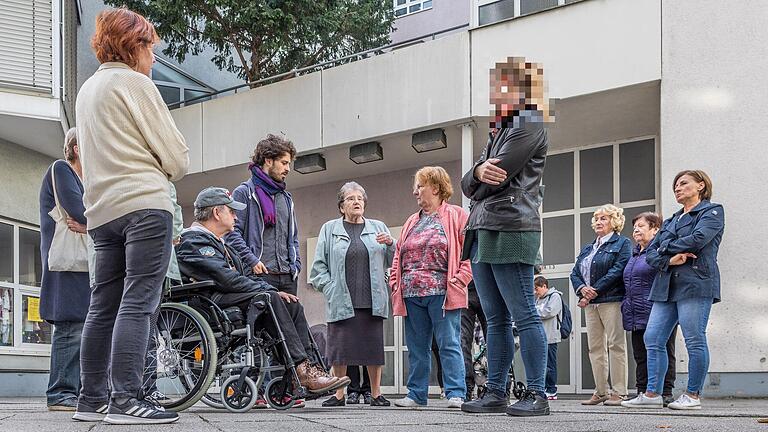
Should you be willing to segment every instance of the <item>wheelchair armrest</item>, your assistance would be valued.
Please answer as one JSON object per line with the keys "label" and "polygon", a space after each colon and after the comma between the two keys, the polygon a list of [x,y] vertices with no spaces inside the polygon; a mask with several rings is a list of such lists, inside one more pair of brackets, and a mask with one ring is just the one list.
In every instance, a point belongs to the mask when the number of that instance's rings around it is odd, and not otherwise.
{"label": "wheelchair armrest", "polygon": [[214,281],[209,280],[205,281],[186,283],[181,285],[171,286],[170,291],[171,296],[177,295],[186,294],[203,290],[209,291],[216,286]]}

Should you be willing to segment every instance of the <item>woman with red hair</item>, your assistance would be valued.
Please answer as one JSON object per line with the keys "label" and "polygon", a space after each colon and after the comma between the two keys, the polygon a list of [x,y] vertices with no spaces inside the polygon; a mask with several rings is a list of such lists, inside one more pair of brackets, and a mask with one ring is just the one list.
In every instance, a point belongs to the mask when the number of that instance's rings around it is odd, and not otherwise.
{"label": "woman with red hair", "polygon": [[153,48],[159,39],[152,24],[139,14],[122,8],[102,11],[97,17],[92,46],[101,66],[83,85],[77,98],[78,138],[83,174],[85,213],[88,231],[95,244],[95,279],[88,313],[83,330],[81,350],[82,389],[74,419],[84,421],[104,421],[115,424],[148,424],[169,423],[178,420],[178,414],[165,411],[140,396],[142,372],[150,328],[150,316],[159,305],[164,277],[168,268],[172,244],[172,205],[169,182],[179,180],[186,174],[189,164],[188,149],[157,89],[149,76],[154,59]]}

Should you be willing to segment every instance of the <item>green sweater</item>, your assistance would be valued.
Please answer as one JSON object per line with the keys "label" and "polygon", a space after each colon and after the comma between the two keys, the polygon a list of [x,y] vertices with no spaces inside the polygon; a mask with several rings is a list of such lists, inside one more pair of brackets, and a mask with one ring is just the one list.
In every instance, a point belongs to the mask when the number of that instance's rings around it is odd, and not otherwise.
{"label": "green sweater", "polygon": [[503,232],[480,229],[478,230],[468,230],[465,238],[463,256],[465,258],[470,258],[470,252],[473,244],[476,240],[478,244],[476,256],[471,257],[473,263],[481,262],[491,264],[498,264],[521,263],[532,265],[539,264],[539,251],[541,240],[541,232],[534,231],[520,232]]}

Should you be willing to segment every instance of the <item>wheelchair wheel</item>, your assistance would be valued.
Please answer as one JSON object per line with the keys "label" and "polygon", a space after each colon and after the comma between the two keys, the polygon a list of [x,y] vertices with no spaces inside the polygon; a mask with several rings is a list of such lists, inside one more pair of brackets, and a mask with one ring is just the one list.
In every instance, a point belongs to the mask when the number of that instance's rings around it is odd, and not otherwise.
{"label": "wheelchair wheel", "polygon": [[222,384],[220,398],[222,403],[230,412],[241,413],[246,412],[252,408],[258,396],[258,390],[255,382],[248,377],[244,377],[242,385],[239,385],[240,375],[232,375]]}
{"label": "wheelchair wheel", "polygon": [[286,410],[292,407],[296,403],[289,388],[287,388],[288,385],[282,377],[275,377],[266,385],[265,394],[266,401],[268,402],[269,406],[277,410]]}
{"label": "wheelchair wheel", "polygon": [[[214,335],[209,325],[201,315],[190,306],[178,303],[163,303],[160,308],[157,326],[153,335],[154,349],[150,350],[145,371],[145,388],[154,387],[165,395],[164,399],[158,401],[164,408],[174,411],[181,411],[190,407],[200,400],[213,381],[217,362],[217,349]],[[146,376],[156,380],[155,386],[148,386]]]}

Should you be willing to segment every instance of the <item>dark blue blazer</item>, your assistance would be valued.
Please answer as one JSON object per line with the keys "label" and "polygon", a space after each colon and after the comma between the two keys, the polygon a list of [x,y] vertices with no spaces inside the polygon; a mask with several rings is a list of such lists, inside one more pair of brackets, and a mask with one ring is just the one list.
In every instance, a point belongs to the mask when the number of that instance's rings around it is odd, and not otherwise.
{"label": "dark blue blazer", "polygon": [[39,196],[40,208],[40,221],[42,273],[40,300],[40,313],[42,318],[53,323],[66,321],[77,322],[84,322],[88,311],[90,299],[90,288],[88,272],[53,272],[48,270],[48,255],[55,229],[55,222],[48,214],[55,205],[51,175],[51,170],[55,165],[56,191],[60,202],[65,211],[73,218],[82,224],[86,224],[82,199],[84,190],[83,186],[79,178],[69,164],[62,160],[58,160],[51,165],[43,177]]}
{"label": "dark blue blazer", "polygon": [[[649,265],[659,270],[652,287],[649,298],[652,301],[677,301],[681,299],[701,297],[713,299],[713,303],[720,301],[720,277],[717,256],[724,229],[725,219],[722,205],[705,200],[691,210],[688,217],[677,223],[674,222],[682,215],[682,208],[663,223],[662,228],[647,248],[646,259]],[[688,259],[685,264],[677,266],[669,266],[671,256],[688,251],[696,255],[697,259]]]}
{"label": "dark blue blazer", "polygon": [[625,291],[623,273],[624,269],[631,256],[631,241],[626,237],[614,232],[614,235],[599,248],[591,263],[590,274],[590,281],[585,281],[580,268],[582,262],[591,252],[594,242],[585,245],[578,256],[570,277],[574,289],[579,297],[582,298],[580,287],[584,285],[591,286],[598,292],[598,296],[589,303],[597,303],[620,302],[624,299]]}

